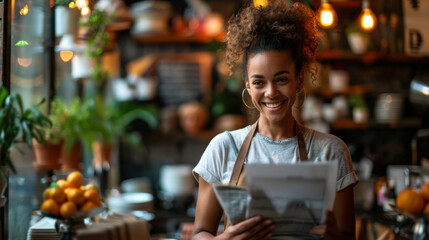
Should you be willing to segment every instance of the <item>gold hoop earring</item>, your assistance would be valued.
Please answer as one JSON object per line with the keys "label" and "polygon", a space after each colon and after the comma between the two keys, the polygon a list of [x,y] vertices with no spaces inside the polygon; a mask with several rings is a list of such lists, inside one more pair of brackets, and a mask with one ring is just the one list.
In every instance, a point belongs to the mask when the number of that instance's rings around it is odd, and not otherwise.
{"label": "gold hoop earring", "polygon": [[247,104],[244,98],[244,94],[246,90],[246,88],[244,88],[242,92],[242,100],[245,106],[250,109],[255,108],[254,106],[252,107]]}
{"label": "gold hoop earring", "polygon": [[304,88],[301,88],[300,91],[297,92],[297,95],[295,103],[296,103],[298,104],[294,104],[294,107],[298,109],[301,109],[302,108],[304,103],[306,99],[306,92]]}

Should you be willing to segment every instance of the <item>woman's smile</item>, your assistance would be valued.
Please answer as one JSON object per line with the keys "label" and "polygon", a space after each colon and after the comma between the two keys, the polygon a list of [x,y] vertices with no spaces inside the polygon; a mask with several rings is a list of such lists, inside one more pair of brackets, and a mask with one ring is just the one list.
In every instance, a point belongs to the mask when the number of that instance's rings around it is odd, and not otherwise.
{"label": "woman's smile", "polygon": [[287,100],[282,100],[284,101],[270,102],[262,102],[262,104],[266,106],[269,111],[274,111],[278,110],[283,106],[286,101]]}

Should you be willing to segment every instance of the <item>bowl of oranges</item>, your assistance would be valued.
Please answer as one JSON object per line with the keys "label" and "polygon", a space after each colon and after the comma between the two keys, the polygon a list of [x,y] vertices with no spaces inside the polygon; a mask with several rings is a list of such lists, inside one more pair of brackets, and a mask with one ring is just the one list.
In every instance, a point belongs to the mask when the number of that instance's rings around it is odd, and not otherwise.
{"label": "bowl of oranges", "polygon": [[423,216],[427,220],[429,220],[429,183],[425,183],[418,189],[407,188],[403,190],[399,194],[396,199],[396,209],[404,213],[414,219],[419,218],[417,217]]}
{"label": "bowl of oranges", "polygon": [[55,182],[52,182],[48,188],[44,190],[43,197],[44,200],[40,208],[42,215],[58,219],[67,219],[76,220],[94,216],[105,210],[98,188],[92,184],[88,184],[84,185],[84,179],[81,173],[77,171],[74,171],[67,175],[67,179],[60,179]]}

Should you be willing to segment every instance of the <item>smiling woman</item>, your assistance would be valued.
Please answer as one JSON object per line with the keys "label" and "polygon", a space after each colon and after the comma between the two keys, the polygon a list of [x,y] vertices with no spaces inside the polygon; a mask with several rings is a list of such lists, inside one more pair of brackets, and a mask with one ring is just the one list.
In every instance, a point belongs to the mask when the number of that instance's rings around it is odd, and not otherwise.
{"label": "smiling woman", "polygon": [[[301,3],[295,3],[289,6],[282,0],[269,0],[267,5],[254,7],[251,3],[229,21],[227,40],[227,61],[232,71],[241,58],[244,82],[243,99],[245,105],[257,111],[259,117],[252,126],[229,132],[224,132],[213,138],[192,173],[199,182],[199,188],[195,220],[194,239],[211,239],[215,237],[222,214],[222,209],[215,195],[211,184],[218,183],[245,186],[246,165],[255,163],[278,164],[306,161],[319,162],[338,160],[335,202],[332,211],[327,211],[325,224],[313,227],[306,237],[314,239],[314,235],[322,236],[326,239],[355,239],[355,224],[353,194],[353,187],[358,181],[352,165],[350,154],[345,143],[335,136],[319,132],[301,125],[292,114],[294,107],[300,104],[304,77],[308,76],[314,81],[317,71],[314,67],[316,50],[318,44],[315,14]],[[229,227],[226,221],[226,229],[219,238],[226,239],[268,239],[272,237],[278,237],[282,239],[297,239],[290,236],[279,235],[277,230],[272,234],[276,224],[268,216],[255,216]]]}
{"label": "smiling woman", "polygon": [[[254,55],[249,59],[248,66],[248,76],[246,82],[246,90],[250,95],[253,104],[260,114],[259,122],[262,124],[269,122],[282,124],[291,120],[293,125],[292,108],[295,101],[296,95],[302,87],[302,81],[300,84],[294,70],[295,65],[290,56],[290,53],[286,51],[266,51]],[[281,140],[289,136],[271,136],[272,139]]]}

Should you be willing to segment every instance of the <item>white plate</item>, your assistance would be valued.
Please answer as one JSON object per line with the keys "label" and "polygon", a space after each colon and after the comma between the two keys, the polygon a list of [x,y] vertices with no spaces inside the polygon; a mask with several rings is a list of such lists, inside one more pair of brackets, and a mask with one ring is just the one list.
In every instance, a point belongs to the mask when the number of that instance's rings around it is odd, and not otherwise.
{"label": "white plate", "polygon": [[135,192],[131,193],[123,193],[118,196],[111,197],[108,199],[108,203],[110,206],[113,205],[137,205],[152,202],[153,200],[153,195],[148,193],[140,192]]}

